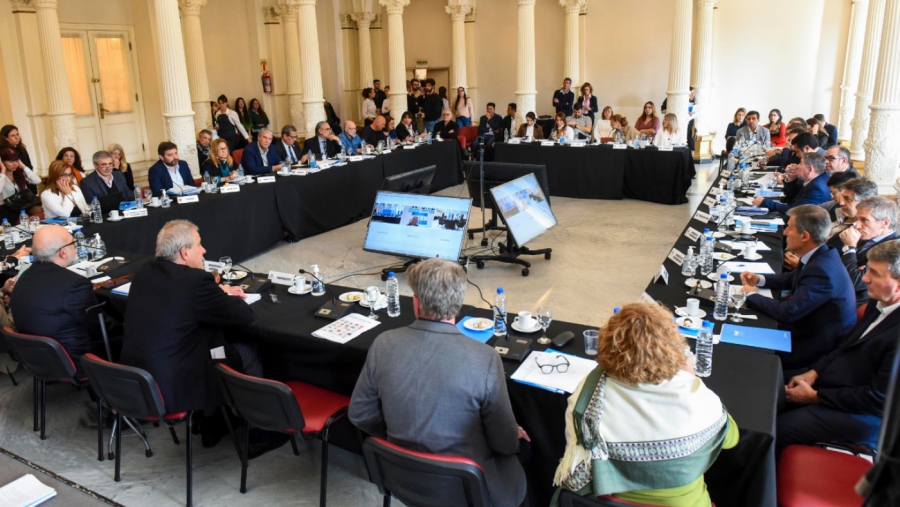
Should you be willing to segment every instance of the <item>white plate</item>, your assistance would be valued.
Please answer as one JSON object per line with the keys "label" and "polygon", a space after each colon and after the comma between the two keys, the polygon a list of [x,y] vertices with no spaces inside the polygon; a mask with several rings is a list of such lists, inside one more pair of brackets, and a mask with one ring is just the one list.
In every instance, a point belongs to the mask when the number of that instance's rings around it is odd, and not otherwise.
{"label": "white plate", "polygon": [[734,259],[735,257],[734,255],[723,252],[714,252],[712,257],[716,260],[722,261],[726,261]]}
{"label": "white plate", "polygon": [[305,295],[310,293],[311,291],[311,284],[307,284],[305,292],[301,292],[296,289],[296,288],[292,286],[287,289],[289,293],[296,295]]}
{"label": "white plate", "polygon": [[689,317],[698,319],[702,319],[708,314],[704,310],[700,309],[698,310],[698,314],[692,317],[688,315],[687,308],[685,307],[679,307],[674,310],[676,314],[682,317]]}
{"label": "white plate", "polygon": [[[382,292],[376,303],[376,309],[387,302],[387,295]],[[364,297],[359,300],[359,304],[365,308],[369,308],[371,306]]]}
{"label": "white plate", "polygon": [[244,271],[232,271],[223,274],[222,277],[223,279],[231,281],[236,280],[240,280],[248,276],[248,273]]}
{"label": "white plate", "polygon": [[466,320],[463,324],[464,327],[470,330],[477,331],[485,331],[493,328],[493,321],[489,319],[483,318],[472,318]]}
{"label": "white plate", "polygon": [[[718,281],[720,278],[718,273],[712,272],[707,275],[707,279],[708,278],[713,281]],[[734,277],[733,275],[729,275],[727,279],[728,283],[734,281]]]}
{"label": "white plate", "polygon": [[[694,278],[690,278],[685,281],[685,285],[692,288],[696,286],[698,280]],[[712,287],[712,283],[708,281],[704,280],[699,280],[701,288],[707,289]]]}
{"label": "white plate", "polygon": [[344,302],[353,303],[359,302],[365,297],[365,293],[357,291],[350,292],[344,293],[339,296],[340,300]]}
{"label": "white plate", "polygon": [[744,259],[751,261],[754,261],[762,259],[762,256],[759,254],[755,254],[757,255],[751,256],[743,255]]}
{"label": "white plate", "polygon": [[114,222],[120,221],[124,218],[121,216],[117,218],[108,217],[105,219]]}
{"label": "white plate", "polygon": [[703,319],[699,317],[676,317],[676,323],[680,326],[689,329],[695,330],[701,328]]}
{"label": "white plate", "polygon": [[156,208],[162,207],[161,206],[161,204],[158,204],[154,205],[149,203],[144,205],[147,207]]}
{"label": "white plate", "polygon": [[723,232],[716,231],[714,232],[713,233],[713,238],[722,238],[726,236],[727,235]]}
{"label": "white plate", "polygon": [[511,323],[511,328],[518,332],[529,334],[538,332],[543,328],[538,324],[532,329],[525,329],[518,325],[518,321],[514,320],[512,324]]}

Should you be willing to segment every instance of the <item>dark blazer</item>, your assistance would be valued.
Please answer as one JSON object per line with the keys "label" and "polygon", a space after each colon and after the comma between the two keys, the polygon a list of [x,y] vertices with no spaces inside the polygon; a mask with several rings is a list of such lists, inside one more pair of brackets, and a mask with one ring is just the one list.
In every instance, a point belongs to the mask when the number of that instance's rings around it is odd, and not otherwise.
{"label": "dark blazer", "polygon": [[[585,115],[590,117],[593,121],[595,113],[599,111],[598,104],[596,96],[592,94],[589,103],[589,109],[584,111]],[[578,98],[577,103],[583,103],[584,96],[583,95]]]}
{"label": "dark blazer", "polygon": [[253,311],[242,299],[225,294],[217,285],[209,272],[155,258],[133,276],[125,318],[125,333],[120,363],[146,369],[156,379],[168,412],[183,411],[215,407],[219,399],[219,390],[209,349],[225,345],[222,328],[249,324],[253,319]]}
{"label": "dark blazer", "polygon": [[[542,128],[536,121],[533,130],[533,138],[537,140],[538,139],[544,139]],[[527,124],[523,124],[518,127],[516,137],[525,137],[527,130]]]}
{"label": "dark blazer", "polygon": [[396,126],[395,130],[397,138],[397,140],[401,142],[405,141],[412,135],[411,132],[404,124],[401,123]]}
{"label": "dark blazer", "polygon": [[[318,136],[314,136],[305,140],[303,148],[303,153],[309,153],[311,150],[318,160],[321,160],[323,157],[320,146]],[[334,157],[339,153],[342,148],[341,143],[334,141],[326,140],[326,155],[330,158]],[[365,133],[365,128],[363,132]]]}
{"label": "dark blazer", "polygon": [[[287,150],[284,145],[283,141],[280,138],[273,141],[271,148],[273,148],[281,161],[288,160],[288,155]],[[290,147],[296,164],[301,160],[303,154],[300,145],[295,141]]]}
{"label": "dark blazer", "polygon": [[58,341],[66,350],[80,370],[80,356],[89,352],[94,352],[106,357],[97,318],[89,318],[84,310],[98,303],[89,279],[50,262],[37,262],[21,275],[15,287],[15,294],[10,300],[10,307],[14,315],[16,328],[23,333],[49,337]]}
{"label": "dark blazer", "polygon": [[[387,135],[382,131],[376,131],[372,129],[371,125],[364,128],[360,134],[360,136],[364,141],[365,143],[374,147],[377,146],[379,141],[386,141]],[[399,137],[399,131],[398,133],[398,139]]]}
{"label": "dark blazer", "polygon": [[900,311],[894,311],[883,320],[862,339],[859,338],[879,315],[875,302],[870,302],[862,318],[844,340],[839,348],[813,364],[811,368],[819,374],[814,386],[822,406],[853,414],[869,414],[882,417],[884,408],[884,403],[890,380],[893,360],[896,353],[898,337],[900,333]]}
{"label": "dark blazer", "polygon": [[551,102],[556,112],[561,112],[565,113],[567,117],[573,115],[573,106],[575,97],[574,93],[571,89],[566,93],[561,90],[563,89],[559,89],[554,92],[553,99],[558,99],[558,102]]}
{"label": "dark blazer", "polygon": [[411,326],[382,333],[373,343],[352,395],[348,416],[355,425],[365,431],[414,451],[469,457],[481,465],[486,476],[491,503],[495,507],[518,507],[524,498],[526,482],[523,470],[516,456],[518,442],[517,425],[508,396],[501,358],[490,347],[465,337],[451,324],[417,319]]}
{"label": "dark blazer", "polygon": [[434,137],[440,136],[443,140],[449,140],[453,139],[455,140],[459,132],[458,124],[453,120],[451,120],[445,124],[442,120],[436,123],[432,133]]}
{"label": "dark blazer", "polygon": [[437,121],[441,119],[441,112],[443,108],[443,101],[435,89],[435,93],[424,95],[423,102],[424,121]]}
{"label": "dark blazer", "polygon": [[90,204],[94,197],[100,197],[111,194],[122,193],[128,196],[133,190],[128,187],[125,177],[120,171],[112,171],[113,183],[112,187],[108,187],[105,182],[96,170],[81,180],[80,187],[86,202]]}
{"label": "dark blazer", "polygon": [[[152,195],[158,197],[162,195],[163,191],[173,188],[173,183],[167,167],[160,160],[151,166],[148,172],[148,180],[152,191]],[[186,161],[178,161],[179,171],[185,185],[194,185],[194,180]]]}
{"label": "dark blazer", "polygon": [[826,123],[824,129],[827,134],[827,140],[826,145],[820,147],[827,149],[838,144],[838,131],[837,127],[831,124]]}
{"label": "dark blazer", "polygon": [[241,159],[241,164],[246,174],[255,175],[266,174],[274,171],[273,167],[281,164],[282,161],[276,151],[271,145],[266,154],[267,166],[263,165],[262,153],[257,142],[252,142],[243,151]]}
{"label": "dark blazer", "polygon": [[[208,172],[211,177],[227,177],[223,173],[218,164],[209,159],[208,159],[203,162],[201,169],[201,174]],[[229,172],[227,176],[231,176],[235,172],[237,168],[237,164],[232,164],[229,168]],[[227,161],[225,163],[227,166]]]}
{"label": "dark blazer", "polygon": [[479,119],[478,131],[479,135],[493,135],[502,137],[502,131],[503,121],[501,116],[495,113],[489,120],[485,114]]}
{"label": "dark blazer", "polygon": [[800,205],[808,204],[818,205],[830,200],[830,192],[827,183],[829,176],[827,173],[823,173],[802,187],[790,203],[778,202],[769,198],[764,199],[762,206],[772,211],[776,211],[785,214],[788,210]]}
{"label": "dark blazer", "polygon": [[849,250],[840,254],[842,262],[850,278],[857,296],[857,305],[861,305],[869,300],[866,284],[862,280],[865,273],[865,267],[867,263],[867,255],[870,249],[878,244],[888,241],[900,238],[897,232],[892,232],[889,236],[877,242],[867,245],[868,240],[860,240],[855,250]]}
{"label": "dark blazer", "polygon": [[784,370],[807,367],[836,348],[841,338],[849,332],[856,322],[856,300],[852,285],[836,250],[823,244],[811,257],[805,266],[779,275],[765,275],[765,287],[774,291],[791,290],[790,298],[779,301],[752,293],[747,299],[747,305],[777,320],[779,329],[787,330],[792,333],[792,353],[780,353]]}

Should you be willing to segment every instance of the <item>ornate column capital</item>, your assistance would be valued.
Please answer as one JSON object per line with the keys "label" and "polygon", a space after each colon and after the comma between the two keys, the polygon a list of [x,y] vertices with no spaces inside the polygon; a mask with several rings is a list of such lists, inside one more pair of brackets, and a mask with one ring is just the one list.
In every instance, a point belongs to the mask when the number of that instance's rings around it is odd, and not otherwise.
{"label": "ornate column capital", "polygon": [[402,14],[405,7],[409,5],[410,0],[379,0],[380,5],[384,7],[386,11],[390,14]]}
{"label": "ornate column capital", "polygon": [[182,17],[187,16],[199,16],[201,8],[206,6],[208,0],[178,0],[179,11]]}
{"label": "ornate column capital", "polygon": [[381,29],[382,27],[382,17],[380,14],[376,14],[375,17],[370,26],[370,29]]}
{"label": "ornate column capital", "polygon": [[719,0],[696,0],[696,4],[698,7],[707,8],[716,8]]}
{"label": "ornate column capital", "polygon": [[372,12],[359,12],[350,14],[352,18],[356,23],[359,29],[369,28],[376,18],[376,15]]}
{"label": "ornate column capital", "polygon": [[471,6],[471,10],[469,12],[466,16],[465,21],[467,23],[474,23],[475,21],[476,12],[476,8],[475,6]]}
{"label": "ornate column capital", "polygon": [[353,15],[344,13],[339,15],[339,19],[341,24],[341,29],[356,29],[357,27],[356,21],[353,19]]}
{"label": "ornate column capital", "polygon": [[284,23],[292,22],[297,22],[298,18],[299,8],[298,0],[282,0],[276,8],[279,16]]}
{"label": "ornate column capital", "polygon": [[317,0],[296,0],[299,5],[305,5],[310,6],[310,5],[314,7],[316,6]]}
{"label": "ornate column capital", "polygon": [[9,0],[12,8],[12,12],[14,13],[35,12],[35,6],[33,0]]}
{"label": "ornate column capital", "polygon": [[56,10],[58,7],[58,0],[32,0],[31,2],[33,6],[37,9],[52,9]]}
{"label": "ornate column capital", "polygon": [[589,0],[559,0],[559,4],[563,7],[566,13],[576,13],[580,14],[583,8],[586,9],[587,4]]}
{"label": "ornate column capital", "polygon": [[280,24],[280,17],[278,8],[274,6],[263,7],[264,24],[268,25],[273,24]]}
{"label": "ornate column capital", "polygon": [[451,16],[451,20],[456,21],[465,21],[470,12],[474,10],[471,6],[464,4],[453,4],[445,6],[445,12]]}
{"label": "ornate column capital", "polygon": [[516,0],[517,5],[520,6],[534,6],[536,2],[536,0]]}

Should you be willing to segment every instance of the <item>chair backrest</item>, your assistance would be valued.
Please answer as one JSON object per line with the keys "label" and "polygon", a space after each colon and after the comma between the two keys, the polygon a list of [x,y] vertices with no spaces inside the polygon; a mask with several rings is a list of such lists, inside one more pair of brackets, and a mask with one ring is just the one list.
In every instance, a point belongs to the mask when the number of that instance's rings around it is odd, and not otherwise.
{"label": "chair backrest", "polygon": [[[166,413],[165,403],[157,384],[150,373],[142,369],[110,362],[90,353],[82,356],[81,363],[94,390],[107,406],[119,412],[124,416],[139,419],[162,419]],[[190,385],[183,388],[189,389]]]}
{"label": "chair backrest", "polygon": [[470,144],[477,138],[478,134],[478,126],[466,126],[458,128],[458,135],[464,137],[469,144]]}
{"label": "chair backrest", "polygon": [[253,426],[264,430],[284,432],[294,431],[298,433],[306,426],[301,410],[291,389],[284,383],[243,374],[224,364],[217,364],[216,368],[219,374],[220,382],[226,401],[240,417],[244,418]]}
{"label": "chair backrest", "polygon": [[632,506],[653,507],[647,504],[640,504],[614,498],[610,496],[582,496],[567,490],[563,490],[560,494],[559,499],[559,507],[627,507]]}
{"label": "chair backrest", "polygon": [[857,319],[858,321],[862,320],[863,317],[867,308],[868,302],[867,302],[858,307],[857,310]]}
{"label": "chair backrest", "polygon": [[0,332],[8,345],[15,354],[17,359],[39,380],[57,382],[70,382],[76,379],[77,367],[69,355],[59,342],[52,338],[20,333],[9,327],[4,327]]}
{"label": "chair backrest", "polygon": [[603,144],[604,144],[615,141],[613,137],[601,137],[600,139],[600,143]]}
{"label": "chair backrest", "polygon": [[240,164],[242,159],[242,157],[243,149],[237,149],[232,152],[232,157],[234,161],[235,164]]}
{"label": "chair backrest", "polygon": [[491,504],[483,471],[477,463],[469,458],[423,453],[408,450],[379,438],[371,437],[363,443],[363,449],[372,482],[376,484],[382,494],[391,494],[407,505],[413,507],[489,507]]}

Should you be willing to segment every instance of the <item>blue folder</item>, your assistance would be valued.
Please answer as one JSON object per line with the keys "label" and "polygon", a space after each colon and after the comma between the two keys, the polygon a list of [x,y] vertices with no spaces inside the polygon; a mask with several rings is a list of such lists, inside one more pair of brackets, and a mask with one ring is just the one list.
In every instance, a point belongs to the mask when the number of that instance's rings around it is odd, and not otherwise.
{"label": "blue folder", "polygon": [[788,331],[755,327],[735,325],[726,323],[722,325],[721,334],[721,342],[730,343],[784,352],[791,352],[791,333]]}

